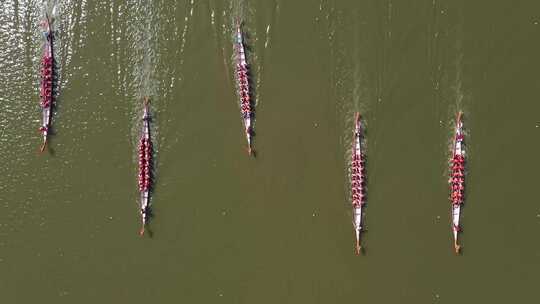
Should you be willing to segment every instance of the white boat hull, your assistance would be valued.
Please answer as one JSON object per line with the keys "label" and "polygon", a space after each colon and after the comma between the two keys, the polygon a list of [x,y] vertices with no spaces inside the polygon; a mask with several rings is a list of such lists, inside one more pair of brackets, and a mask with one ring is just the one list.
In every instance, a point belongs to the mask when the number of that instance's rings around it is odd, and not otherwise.
{"label": "white boat hull", "polygon": [[[43,151],[47,142],[48,136],[50,132],[51,121],[53,101],[54,97],[54,90],[52,81],[48,83],[42,78],[40,86],[40,92],[41,98],[40,102],[42,109],[42,122],[40,130],[42,134],[43,142],[41,147],[41,151]],[[44,50],[42,60],[52,60],[52,64],[49,71],[54,79],[54,64],[52,40],[52,32],[50,26],[48,19],[43,33],[46,41]],[[48,97],[44,96],[46,88],[51,90],[51,97],[46,100],[44,99]],[[47,106],[43,106],[45,101],[49,104]]]}
{"label": "white boat hull", "polygon": [[[242,34],[239,23],[236,32],[236,49],[237,55],[236,73],[239,97],[241,107],[247,105],[248,109],[247,111],[242,110],[242,118],[244,126],[245,136],[247,141],[249,154],[251,154],[252,138],[252,133],[251,135],[252,127],[252,113],[249,87],[247,69],[248,71],[248,64],[246,58],[245,49]],[[241,97],[245,94],[249,100],[247,102]],[[242,77],[238,76],[239,72]]]}
{"label": "white boat hull", "polygon": [[[464,140],[463,127],[463,123],[461,119],[463,113],[459,113],[457,118],[454,139],[453,152],[451,165],[463,165],[465,160],[465,149],[463,141]],[[459,253],[461,247],[458,243],[460,228],[460,221],[461,205],[463,202],[463,190],[456,190],[462,195],[457,202],[452,201],[451,214],[451,227],[454,244],[454,249],[456,253]],[[461,180],[456,183],[452,176],[450,178],[450,193],[454,192],[453,186],[459,189],[464,186],[465,178],[465,174],[463,170],[457,169],[456,173],[462,174]],[[455,162],[457,157],[462,159],[462,163]],[[455,172],[452,168],[451,173]]]}
{"label": "white boat hull", "polygon": [[361,126],[359,114],[357,112],[355,122],[355,128],[353,136],[351,170],[351,188],[352,196],[353,218],[353,225],[355,237],[355,253],[360,255],[361,245],[362,219],[363,215],[362,210],[365,198],[364,179],[364,163],[361,144]]}
{"label": "white boat hull", "polygon": [[145,229],[148,219],[150,203],[150,196],[152,177],[151,179],[152,161],[152,145],[150,135],[150,119],[148,107],[148,101],[146,98],[142,120],[143,124],[141,134],[139,150],[139,176],[140,198],[140,210],[142,226],[140,231],[140,235],[144,234]]}

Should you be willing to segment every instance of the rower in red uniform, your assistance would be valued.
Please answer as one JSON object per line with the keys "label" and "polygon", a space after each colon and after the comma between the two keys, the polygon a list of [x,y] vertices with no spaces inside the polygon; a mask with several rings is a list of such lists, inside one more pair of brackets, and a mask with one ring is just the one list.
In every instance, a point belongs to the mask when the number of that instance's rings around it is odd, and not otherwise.
{"label": "rower in red uniform", "polygon": [[462,164],[454,163],[452,167],[453,172],[454,171],[459,170],[463,170],[464,168],[464,166]]}
{"label": "rower in red uniform", "polygon": [[457,178],[459,177],[463,177],[463,173],[459,171],[455,171],[457,172],[453,172],[452,175],[452,176]]}

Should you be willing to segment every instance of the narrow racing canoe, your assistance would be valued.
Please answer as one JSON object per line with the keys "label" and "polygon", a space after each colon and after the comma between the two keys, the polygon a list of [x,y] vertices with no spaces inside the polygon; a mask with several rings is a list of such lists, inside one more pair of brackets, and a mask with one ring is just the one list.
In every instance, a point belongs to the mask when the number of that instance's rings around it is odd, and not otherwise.
{"label": "narrow racing canoe", "polygon": [[54,89],[55,67],[53,51],[53,34],[48,16],[46,18],[42,23],[43,29],[43,35],[45,39],[43,54],[41,59],[40,82],[40,105],[42,113],[42,122],[39,130],[42,134],[43,141],[39,151],[43,152],[47,144],[49,138],[52,119],[52,113],[54,105]]}
{"label": "narrow racing canoe", "polygon": [[459,112],[457,117],[452,151],[452,158],[450,162],[450,177],[449,181],[450,189],[450,199],[452,206],[451,216],[452,220],[452,233],[454,241],[454,249],[455,253],[459,253],[461,247],[458,243],[458,237],[460,230],[460,217],[461,207],[464,201],[465,179],[465,153],[464,138],[462,116],[462,112]]}
{"label": "narrow racing canoe", "polygon": [[241,22],[238,21],[236,26],[235,41],[234,46],[236,58],[235,74],[237,86],[237,92],[240,99],[240,107],[242,120],[244,127],[244,131],[247,142],[248,155],[252,155],[253,118],[253,103],[250,89],[249,72],[249,66],[246,59],[246,55],[243,36],[241,28]]}
{"label": "narrow racing canoe", "polygon": [[361,249],[362,214],[362,208],[365,202],[365,162],[362,147],[362,128],[360,115],[357,111],[355,115],[355,126],[353,134],[351,168],[351,190],[353,214],[353,225],[355,237],[355,251],[356,255],[360,255]]}
{"label": "narrow racing canoe", "polygon": [[140,137],[138,149],[139,169],[138,180],[140,196],[140,205],[141,223],[140,236],[144,234],[150,211],[149,207],[150,205],[150,193],[152,185],[152,163],[153,151],[150,133],[150,117],[148,104],[149,102],[148,97],[144,97],[144,107],[142,119],[143,124]]}

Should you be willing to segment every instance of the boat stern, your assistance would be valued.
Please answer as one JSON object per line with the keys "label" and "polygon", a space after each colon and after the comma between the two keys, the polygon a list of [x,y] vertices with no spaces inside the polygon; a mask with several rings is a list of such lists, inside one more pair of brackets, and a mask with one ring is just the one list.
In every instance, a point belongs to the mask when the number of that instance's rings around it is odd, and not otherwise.
{"label": "boat stern", "polygon": [[355,207],[354,210],[353,220],[353,224],[355,236],[355,251],[357,255],[360,253],[361,247],[360,242],[362,226],[362,212],[361,207]]}

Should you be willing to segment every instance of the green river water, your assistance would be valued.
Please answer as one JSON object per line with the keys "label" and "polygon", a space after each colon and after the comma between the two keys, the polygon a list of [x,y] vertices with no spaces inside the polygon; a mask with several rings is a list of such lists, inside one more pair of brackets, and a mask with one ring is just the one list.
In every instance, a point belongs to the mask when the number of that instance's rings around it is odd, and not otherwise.
{"label": "green river water", "polygon": [[[535,303],[539,301],[540,245],[540,204],[538,188],[540,141],[540,1],[390,0],[213,0],[157,1],[69,0],[63,1],[7,0],[0,1],[0,266],[0,303],[461,303]],[[54,134],[46,152],[40,155],[39,64],[43,42],[39,25],[45,11],[53,14],[59,78],[59,94],[53,122]],[[364,256],[354,256],[348,169],[354,111],[360,111],[365,118],[368,198],[365,210]],[[468,157],[467,195],[462,217],[462,255],[453,254],[447,181],[449,151],[455,114],[464,111]],[[139,225],[136,151],[141,122],[142,96],[150,95],[156,160],[150,236],[138,236]],[[236,18],[243,19],[256,103],[255,142],[256,158],[247,157],[234,81],[233,32]]]}

